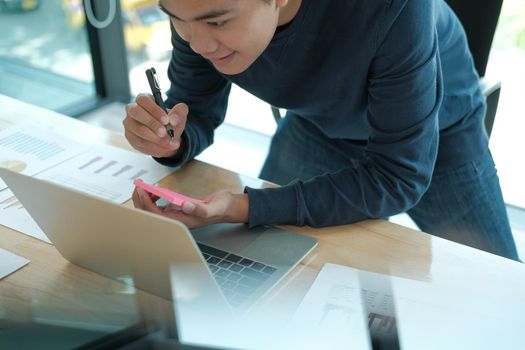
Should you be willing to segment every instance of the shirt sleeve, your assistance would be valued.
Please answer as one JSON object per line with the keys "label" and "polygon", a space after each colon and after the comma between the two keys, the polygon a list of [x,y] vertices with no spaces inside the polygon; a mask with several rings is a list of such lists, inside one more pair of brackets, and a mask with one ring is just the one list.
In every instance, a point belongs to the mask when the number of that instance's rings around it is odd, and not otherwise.
{"label": "shirt sleeve", "polygon": [[178,103],[182,102],[188,104],[189,112],[185,129],[182,136],[182,141],[184,145],[184,152],[176,157],[168,158],[154,158],[161,164],[172,166],[179,166],[192,159],[213,143],[214,131],[224,120],[226,112],[231,83],[225,78],[206,60],[190,48],[189,44],[179,36],[171,25],[173,51],[168,69],[168,75],[171,85],[167,93],[166,107],[171,108]]}
{"label": "shirt sleeve", "polygon": [[437,155],[439,134],[438,112],[442,99],[442,84],[437,35],[435,27],[434,5],[432,1],[407,1],[390,25],[377,28],[375,37],[377,50],[371,62],[368,77],[368,107],[367,116],[371,131],[365,151],[365,160],[359,166],[344,168],[334,173],[319,176],[307,181],[299,181],[276,189],[256,189],[246,188],[250,202],[249,225],[254,226],[261,224],[291,224],[318,227],[351,223],[365,219],[386,217],[409,209],[415,205],[429,186]]}

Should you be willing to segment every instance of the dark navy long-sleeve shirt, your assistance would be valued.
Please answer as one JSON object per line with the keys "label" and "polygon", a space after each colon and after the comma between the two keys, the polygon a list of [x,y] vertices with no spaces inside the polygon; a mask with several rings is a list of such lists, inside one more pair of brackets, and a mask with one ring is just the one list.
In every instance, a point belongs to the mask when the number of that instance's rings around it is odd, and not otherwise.
{"label": "dark navy long-sleeve shirt", "polygon": [[458,20],[443,0],[303,0],[296,17],[285,29],[277,31],[266,50],[246,71],[236,75],[223,75],[216,70],[211,63],[194,52],[177,34],[173,33],[173,52],[168,73],[171,82],[167,102],[168,108],[181,101],[189,105],[190,111],[184,135],[185,152],[175,159],[159,159],[164,164],[179,165],[193,158],[212,143],[214,130],[224,121],[231,81],[272,105],[286,109],[316,125],[330,138],[360,141],[365,144],[365,160],[358,166],[352,166],[305,181],[300,181],[275,189],[247,189],[249,200],[249,225],[270,224],[310,225],[316,227],[351,223],[368,218],[386,217],[413,207],[428,188],[435,167],[446,168],[465,163],[487,148],[488,139],[483,127],[484,101],[464,32]]}

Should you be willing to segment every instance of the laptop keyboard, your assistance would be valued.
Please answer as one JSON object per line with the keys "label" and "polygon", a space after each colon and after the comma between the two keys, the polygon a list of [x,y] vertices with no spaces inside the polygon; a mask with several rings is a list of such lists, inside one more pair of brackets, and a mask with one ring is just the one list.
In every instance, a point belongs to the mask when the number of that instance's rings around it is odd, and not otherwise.
{"label": "laptop keyboard", "polygon": [[201,243],[197,243],[210,269],[228,301],[233,306],[241,306],[257,288],[267,280],[277,269],[271,266],[246,258],[212,247],[205,245]]}

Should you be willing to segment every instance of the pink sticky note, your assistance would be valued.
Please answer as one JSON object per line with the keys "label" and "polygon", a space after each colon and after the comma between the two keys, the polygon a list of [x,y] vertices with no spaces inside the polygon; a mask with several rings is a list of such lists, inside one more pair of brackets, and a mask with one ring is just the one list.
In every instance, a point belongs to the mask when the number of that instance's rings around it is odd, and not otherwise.
{"label": "pink sticky note", "polygon": [[135,179],[133,182],[135,186],[139,187],[145,190],[178,206],[183,207],[184,202],[188,201],[193,202],[203,202],[203,201],[189,197],[167,189],[160,187],[148,184],[139,179]]}

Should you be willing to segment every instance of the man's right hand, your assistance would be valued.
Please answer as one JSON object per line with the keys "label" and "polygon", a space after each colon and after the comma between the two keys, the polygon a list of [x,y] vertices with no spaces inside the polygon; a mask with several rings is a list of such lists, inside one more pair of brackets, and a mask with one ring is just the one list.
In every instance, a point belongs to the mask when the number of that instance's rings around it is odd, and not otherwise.
{"label": "man's right hand", "polygon": [[[182,102],[176,105],[166,114],[155,102],[152,95],[148,94],[141,94],[137,96],[135,103],[126,104],[126,116],[123,122],[125,132],[125,136],[128,141],[134,148],[143,153],[159,158],[171,157],[175,155],[181,146],[181,136],[184,130],[186,123],[188,111],[188,106]],[[173,126],[174,135],[171,139],[164,126],[168,122]]]}

